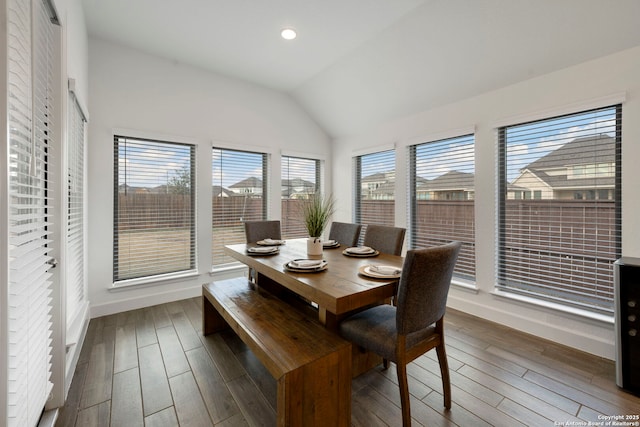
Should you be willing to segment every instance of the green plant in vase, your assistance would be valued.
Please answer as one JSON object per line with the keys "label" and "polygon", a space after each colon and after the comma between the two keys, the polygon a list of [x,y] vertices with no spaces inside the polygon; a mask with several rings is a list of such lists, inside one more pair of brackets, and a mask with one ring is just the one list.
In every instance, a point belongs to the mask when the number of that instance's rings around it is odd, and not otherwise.
{"label": "green plant in vase", "polygon": [[335,210],[335,204],[334,199],[330,196],[325,196],[320,193],[315,193],[303,204],[303,214],[305,226],[309,234],[309,239],[307,245],[307,251],[309,255],[322,255],[322,243],[321,236]]}

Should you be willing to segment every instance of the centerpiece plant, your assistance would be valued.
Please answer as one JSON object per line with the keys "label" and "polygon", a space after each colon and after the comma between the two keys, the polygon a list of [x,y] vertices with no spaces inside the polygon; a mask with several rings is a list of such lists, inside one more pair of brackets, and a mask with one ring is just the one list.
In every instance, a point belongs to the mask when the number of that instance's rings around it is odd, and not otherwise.
{"label": "centerpiece plant", "polygon": [[303,206],[303,213],[305,226],[308,232],[310,237],[320,237],[322,234],[334,212],[335,204],[332,197],[327,197],[320,193],[314,193],[306,202]]}
{"label": "centerpiece plant", "polygon": [[335,203],[333,197],[324,195],[321,193],[313,193],[303,206],[303,215],[305,226],[309,235],[309,239],[307,247],[309,255],[317,255],[322,253],[322,242],[320,238],[335,210]]}

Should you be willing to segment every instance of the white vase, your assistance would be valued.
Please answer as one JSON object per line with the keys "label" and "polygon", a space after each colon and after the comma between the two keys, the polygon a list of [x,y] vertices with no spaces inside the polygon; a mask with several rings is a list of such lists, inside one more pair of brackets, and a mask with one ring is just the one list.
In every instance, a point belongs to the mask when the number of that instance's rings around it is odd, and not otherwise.
{"label": "white vase", "polygon": [[322,239],[318,237],[309,237],[307,241],[307,254],[310,256],[321,256],[323,252],[323,250]]}

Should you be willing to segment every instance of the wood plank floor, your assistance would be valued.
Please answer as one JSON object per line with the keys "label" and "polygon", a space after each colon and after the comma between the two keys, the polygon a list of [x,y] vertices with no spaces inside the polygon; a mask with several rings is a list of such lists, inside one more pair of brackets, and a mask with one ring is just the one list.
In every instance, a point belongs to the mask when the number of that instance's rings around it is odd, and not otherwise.
{"label": "wood plank floor", "polygon": [[[65,407],[60,413],[56,426],[234,426],[275,424],[275,381],[232,331],[203,337],[201,333],[201,302],[199,297],[91,320]],[[444,411],[439,368],[433,351],[421,357],[408,366],[412,417],[416,426],[531,426],[584,425],[599,421],[599,415],[640,415],[640,399],[616,388],[614,363],[527,335],[450,309],[446,317],[447,350],[451,373],[453,403],[451,411]],[[401,426],[401,410],[394,365],[388,371],[378,367],[352,381],[352,426]]]}

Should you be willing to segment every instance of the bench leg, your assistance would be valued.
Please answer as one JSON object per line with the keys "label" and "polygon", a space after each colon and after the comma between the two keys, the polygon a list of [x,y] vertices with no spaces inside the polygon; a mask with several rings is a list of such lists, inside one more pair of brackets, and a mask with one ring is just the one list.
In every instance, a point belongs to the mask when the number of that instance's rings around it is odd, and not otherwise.
{"label": "bench leg", "polygon": [[303,426],[310,427],[317,426],[322,427],[326,426],[349,427],[351,423],[351,346],[346,346],[341,349],[286,374],[278,381],[277,394],[277,426]]}
{"label": "bench leg", "polygon": [[225,330],[229,328],[229,326],[222,316],[221,316],[203,293],[202,300],[203,308],[202,312],[203,318],[203,335],[207,335]]}

